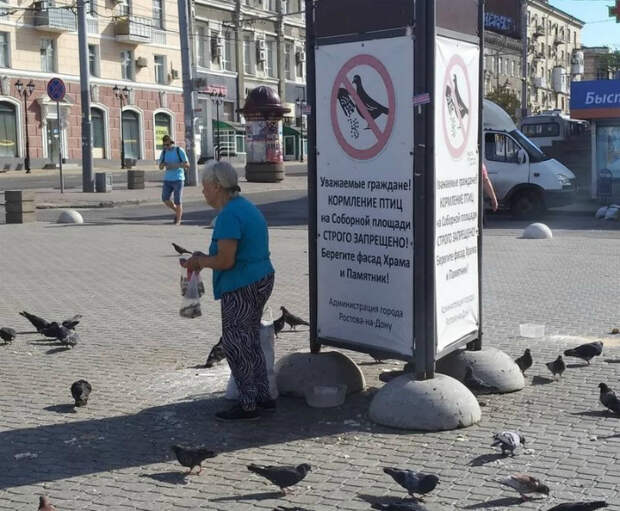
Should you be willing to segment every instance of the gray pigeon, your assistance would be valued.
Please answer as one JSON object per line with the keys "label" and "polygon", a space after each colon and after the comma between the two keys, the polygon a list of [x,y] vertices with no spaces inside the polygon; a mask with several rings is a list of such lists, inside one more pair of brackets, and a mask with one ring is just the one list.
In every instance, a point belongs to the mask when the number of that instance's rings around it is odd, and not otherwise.
{"label": "gray pigeon", "polygon": [[514,489],[519,493],[523,501],[528,500],[527,494],[532,493],[539,493],[547,495],[549,494],[549,487],[543,484],[537,479],[526,474],[518,473],[499,480],[498,482]]}
{"label": "gray pigeon", "polygon": [[185,474],[190,474],[195,466],[199,467],[197,474],[201,473],[202,468],[201,464],[205,459],[215,457],[216,453],[210,450],[203,448],[194,448],[178,445],[173,445],[171,448],[175,454],[180,464],[185,467],[189,468],[189,471]]}
{"label": "gray pigeon", "polygon": [[278,337],[278,335],[283,329],[285,325],[285,317],[283,313],[280,318],[275,319],[273,323],[275,336]]}
{"label": "gray pigeon", "polygon": [[597,342],[588,343],[578,346],[575,348],[564,351],[564,355],[581,359],[585,361],[589,366],[591,359],[602,354],[603,346],[603,342],[599,341],[595,341]]}
{"label": "gray pigeon", "polygon": [[607,507],[607,503],[604,501],[593,501],[591,502],[586,502],[564,503],[554,506],[547,511],[593,511],[600,508]]}
{"label": "gray pigeon", "polygon": [[0,328],[0,339],[4,340],[4,344],[12,342],[16,337],[17,333],[15,329],[8,327],[4,327]]}
{"label": "gray pigeon", "polygon": [[551,371],[555,379],[556,374],[561,377],[566,368],[566,365],[560,354],[555,361],[546,363],[547,368]]}
{"label": "gray pigeon", "polygon": [[286,493],[286,488],[293,486],[303,480],[311,469],[310,465],[305,463],[294,466],[272,466],[252,464],[248,465],[247,469],[256,474],[265,478],[275,485],[279,487],[284,496]]}
{"label": "gray pigeon", "polygon": [[215,344],[209,353],[204,368],[210,368],[215,364],[225,359],[226,357],[225,350],[224,352],[222,337],[220,337],[219,341]]}
{"label": "gray pigeon", "polygon": [[284,320],[285,323],[289,324],[292,329],[295,330],[297,326],[301,325],[310,326],[308,322],[297,316],[291,313],[283,306],[280,307]]}
{"label": "gray pigeon", "polygon": [[521,445],[525,443],[525,438],[519,434],[515,432],[511,431],[501,431],[503,432],[496,433],[493,438],[494,441],[491,446],[493,447],[500,446],[502,453],[502,455],[506,455],[506,452],[509,451],[511,456],[514,456],[514,450]]}
{"label": "gray pigeon", "polygon": [[33,314],[29,313],[25,311],[18,313],[27,319],[36,329],[38,333],[43,333],[43,329],[51,324],[46,320]]}
{"label": "gray pigeon", "polygon": [[620,401],[613,390],[612,390],[604,383],[599,383],[600,395],[600,402],[609,410],[617,414],[620,414]]}
{"label": "gray pigeon", "polygon": [[86,405],[88,401],[89,396],[92,390],[92,385],[87,381],[82,379],[73,383],[71,387],[71,393],[75,401],[75,407],[81,407]]}
{"label": "gray pigeon", "polygon": [[60,326],[57,334],[56,339],[63,345],[70,348],[76,346],[80,339],[78,334],[74,331],[67,328],[63,326]]}
{"label": "gray pigeon", "polygon": [[426,494],[432,491],[439,482],[438,476],[410,470],[406,469],[401,469],[389,467],[384,467],[383,472],[389,475],[413,497],[417,494]]}
{"label": "gray pigeon", "polygon": [[39,500],[39,504],[38,511],[56,511],[56,508],[54,507],[46,496],[40,496]]}
{"label": "gray pigeon", "polygon": [[63,320],[61,324],[66,328],[71,329],[69,330],[74,330],[76,326],[80,323],[80,319],[82,318],[82,314],[77,314],[72,317],[64,320]]}
{"label": "gray pigeon", "polygon": [[514,360],[518,366],[523,374],[525,374],[525,371],[531,367],[533,363],[533,359],[531,355],[530,349],[529,348],[524,351],[523,355]]}

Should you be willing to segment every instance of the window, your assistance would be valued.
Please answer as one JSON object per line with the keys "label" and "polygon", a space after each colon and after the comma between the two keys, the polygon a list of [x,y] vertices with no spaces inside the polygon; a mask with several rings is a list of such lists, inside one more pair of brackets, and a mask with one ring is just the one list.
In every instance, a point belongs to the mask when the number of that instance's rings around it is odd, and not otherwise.
{"label": "window", "polygon": [[139,117],[136,112],[129,110],[125,110],[122,114],[123,142],[125,155],[126,158],[140,159],[140,126]]}
{"label": "window", "polygon": [[207,25],[202,24],[198,26],[198,65],[202,67],[208,67],[208,45],[209,41]]}
{"label": "window", "polygon": [[266,54],[265,65],[265,74],[270,77],[277,77],[276,58],[276,44],[275,40],[270,38],[266,38],[265,43]]}
{"label": "window", "polygon": [[7,32],[0,32],[0,68],[8,68],[10,64],[9,57],[9,37]]}
{"label": "window", "polygon": [[92,143],[92,152],[94,158],[106,158],[105,149],[105,143],[104,114],[102,110],[98,108],[91,108]]}
{"label": "window", "polygon": [[44,72],[56,72],[55,63],[55,41],[51,39],[41,39],[40,53],[41,55],[41,70]]}
{"label": "window", "polygon": [[127,16],[131,14],[131,7],[129,1],[131,0],[119,0],[118,5],[118,12],[120,16]]}
{"label": "window", "polygon": [[91,76],[99,76],[98,48],[97,45],[92,45],[88,44],[89,64],[89,71]]}
{"label": "window", "polygon": [[232,71],[234,66],[233,65],[235,55],[234,54],[234,34],[231,32],[225,32],[224,35],[222,57],[222,68],[229,71]]}
{"label": "window", "polygon": [[518,163],[518,153],[519,147],[511,138],[504,134],[492,133],[487,133],[485,136],[485,156],[487,160],[492,161],[515,163]]}
{"label": "window", "polygon": [[88,2],[88,6],[87,4],[88,9],[87,14],[91,16],[96,16],[96,0],[87,0]]}
{"label": "window", "polygon": [[165,56],[159,55],[154,55],[154,70],[155,82],[159,84],[167,84],[166,69],[166,60]]}
{"label": "window", "polygon": [[164,135],[171,135],[171,116],[163,112],[155,113],[155,147],[157,154],[158,159],[160,153],[163,149],[163,144],[162,139]]}
{"label": "window", "polygon": [[17,126],[16,107],[12,103],[6,102],[0,102],[0,157],[18,157],[17,132]]}
{"label": "window", "polygon": [[211,31],[210,34],[211,59],[211,63],[219,68],[220,62],[220,58],[222,54],[223,50],[223,42],[218,31]]}
{"label": "window", "polygon": [[163,4],[162,0],[152,0],[152,12],[153,16],[152,25],[154,28],[163,29]]}
{"label": "window", "polygon": [[134,68],[133,53],[131,50],[124,50],[120,52],[121,64],[121,75],[122,79],[127,80],[134,80],[135,78]]}
{"label": "window", "polygon": [[296,76],[303,79],[304,77],[305,63],[304,59],[300,58],[303,53],[304,55],[304,51],[303,47],[299,47],[298,49],[297,47],[296,58]]}
{"label": "window", "polygon": [[293,59],[293,46],[292,42],[285,42],[284,53],[284,58],[285,78],[289,80],[294,80],[293,72],[293,68],[291,60]]}
{"label": "window", "polygon": [[253,40],[252,36],[246,35],[243,40],[244,60],[244,72],[247,74],[254,74],[254,68],[252,56]]}
{"label": "window", "polygon": [[549,123],[525,124],[522,127],[522,131],[526,136],[534,138],[539,137],[549,137],[558,136],[560,132],[560,127],[558,123],[553,122]]}
{"label": "window", "polygon": [[264,9],[271,11],[275,11],[276,9],[276,0],[263,0]]}

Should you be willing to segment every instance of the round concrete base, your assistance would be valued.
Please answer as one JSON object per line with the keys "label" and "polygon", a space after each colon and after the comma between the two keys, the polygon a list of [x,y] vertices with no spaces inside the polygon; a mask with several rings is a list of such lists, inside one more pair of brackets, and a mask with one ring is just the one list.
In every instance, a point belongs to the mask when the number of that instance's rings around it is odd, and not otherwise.
{"label": "round concrete base", "polygon": [[501,394],[520,390],[525,386],[524,378],[518,366],[506,353],[494,348],[487,348],[479,351],[458,350],[437,361],[437,371],[462,381],[467,367],[472,367],[474,375],[488,385],[496,387]]}
{"label": "round concrete base", "polygon": [[553,237],[551,229],[546,225],[542,223],[534,223],[529,225],[524,229],[522,237],[525,239],[550,239]]}
{"label": "round concrete base", "polygon": [[382,387],[372,400],[369,411],[371,420],[382,425],[402,429],[412,430],[439,431],[467,427],[476,423],[481,420],[481,412],[477,399],[461,382],[443,374],[437,374],[434,379],[416,381],[413,374],[407,373],[394,379]]}
{"label": "round concrete base", "polygon": [[82,224],[84,223],[83,217],[80,213],[76,211],[71,209],[62,210],[58,218],[56,223]]}
{"label": "round concrete base", "polygon": [[276,362],[275,369],[277,377],[277,384],[278,390],[281,395],[304,398],[306,388],[318,385],[334,385],[343,384],[347,385],[347,394],[360,391],[366,387],[364,377],[357,365],[348,357],[341,353],[332,351],[317,354],[307,353],[294,353],[284,356]]}
{"label": "round concrete base", "polygon": [[285,168],[283,163],[255,163],[247,162],[245,169],[245,177],[248,182],[264,182],[269,183],[282,181],[284,178],[284,174]]}

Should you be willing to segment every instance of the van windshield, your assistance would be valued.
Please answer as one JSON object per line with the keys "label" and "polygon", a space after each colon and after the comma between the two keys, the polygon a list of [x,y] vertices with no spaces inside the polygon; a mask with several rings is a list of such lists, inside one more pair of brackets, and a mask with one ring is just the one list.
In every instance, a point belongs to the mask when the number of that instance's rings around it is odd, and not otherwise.
{"label": "van windshield", "polygon": [[520,144],[528,154],[530,159],[530,163],[537,163],[551,159],[543,151],[530,140],[519,130],[516,129],[510,132],[510,133]]}

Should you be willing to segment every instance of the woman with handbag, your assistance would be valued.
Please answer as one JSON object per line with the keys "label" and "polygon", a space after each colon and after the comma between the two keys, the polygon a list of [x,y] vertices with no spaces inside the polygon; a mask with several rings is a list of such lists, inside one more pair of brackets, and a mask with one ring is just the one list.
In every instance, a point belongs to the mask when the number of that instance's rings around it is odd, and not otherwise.
{"label": "woman with handbag", "polygon": [[260,412],[275,412],[276,404],[270,394],[265,360],[260,341],[260,325],[263,309],[272,292],[274,281],[274,269],[270,260],[267,224],[262,214],[250,201],[239,195],[240,190],[235,169],[226,161],[211,161],[207,166],[202,177],[203,193],[207,203],[218,211],[208,255],[197,252],[183,264],[194,272],[210,267],[213,271],[213,287],[215,299],[221,299],[222,333],[222,342],[226,357],[239,391],[239,403],[230,409],[216,413],[216,419],[225,421],[254,420],[260,417]]}

